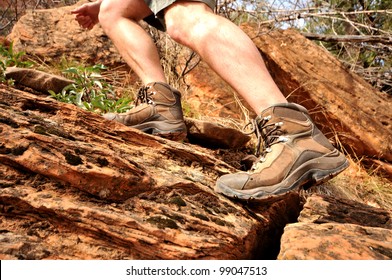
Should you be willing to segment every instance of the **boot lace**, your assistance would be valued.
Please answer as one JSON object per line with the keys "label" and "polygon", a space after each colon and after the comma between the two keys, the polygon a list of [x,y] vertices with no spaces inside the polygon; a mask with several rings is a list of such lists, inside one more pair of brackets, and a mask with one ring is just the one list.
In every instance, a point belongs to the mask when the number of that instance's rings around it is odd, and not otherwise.
{"label": "boot lace", "polygon": [[[283,122],[269,123],[271,116],[264,117],[257,117],[256,119],[252,119],[244,128],[244,130],[250,127],[250,132],[246,132],[245,134],[256,134],[257,142],[255,150],[255,156],[258,158],[255,163],[258,162],[264,162],[266,159],[266,155],[272,151],[272,145],[288,141],[288,138],[282,135],[283,133],[281,127],[283,126]],[[253,169],[257,166],[254,164],[251,169]]]}
{"label": "boot lace", "polygon": [[135,101],[135,106],[136,106],[142,103],[153,104],[154,104],[152,97],[155,93],[154,91],[149,91],[150,87],[148,86],[144,86],[140,88],[138,92],[138,95]]}

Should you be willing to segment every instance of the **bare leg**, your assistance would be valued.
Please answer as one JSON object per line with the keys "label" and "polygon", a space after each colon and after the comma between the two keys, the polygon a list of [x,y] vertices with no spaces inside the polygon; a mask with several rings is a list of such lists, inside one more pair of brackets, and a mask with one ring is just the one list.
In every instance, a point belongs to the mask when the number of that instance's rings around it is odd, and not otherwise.
{"label": "bare leg", "polygon": [[167,82],[163,70],[160,64],[159,56],[156,47],[151,38],[138,23],[138,21],[153,13],[143,0],[103,0],[100,8],[99,17],[99,21],[104,31],[113,42],[121,55],[126,62],[135,72],[145,85],[151,82]]}
{"label": "bare leg", "polygon": [[258,114],[264,109],[275,104],[288,102],[282,94],[270,75],[259,52],[249,37],[237,26],[228,20],[224,18],[214,14],[208,6],[202,3],[192,2],[179,2],[171,6],[166,10],[165,17],[168,34],[176,41],[196,51],[207,64],[242,96]]}

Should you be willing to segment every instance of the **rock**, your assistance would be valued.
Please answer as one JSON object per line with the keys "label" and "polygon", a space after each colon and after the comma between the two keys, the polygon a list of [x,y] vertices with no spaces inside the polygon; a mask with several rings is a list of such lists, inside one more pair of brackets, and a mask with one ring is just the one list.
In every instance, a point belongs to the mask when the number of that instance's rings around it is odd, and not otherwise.
{"label": "rock", "polygon": [[13,42],[15,51],[23,51],[28,54],[37,56],[47,63],[60,61],[63,57],[68,61],[76,60],[92,65],[102,63],[106,65],[123,65],[124,63],[121,57],[115,49],[109,38],[105,35],[99,25],[95,26],[92,30],[85,30],[79,27],[78,23],[74,19],[75,16],[71,14],[71,10],[88,0],[83,0],[73,6],[67,6],[59,8],[26,11],[26,14],[22,16],[14,26],[11,33],[6,37],[9,41]]}
{"label": "rock", "polygon": [[[213,192],[216,178],[223,174],[239,171],[237,165],[223,159],[239,154],[233,147],[240,147],[246,140],[240,132],[209,122],[186,119],[194,141],[179,143],[152,136],[114,122],[108,121],[93,113],[84,111],[72,105],[56,102],[51,98],[0,85],[0,224],[0,259],[358,259],[391,259],[391,211],[370,207],[356,202],[315,195],[308,198],[305,206],[300,193],[290,192],[278,200],[246,203],[228,199]],[[290,100],[305,105],[319,126],[335,144],[341,143],[359,156],[370,157],[382,164],[390,158],[390,111],[383,97],[373,90],[357,76],[353,76],[339,62],[294,31],[288,30],[252,36],[277,83]],[[30,12],[20,20],[8,38],[14,42],[14,50],[41,57],[45,61],[57,61],[63,57],[92,64],[101,63],[112,67],[125,64],[99,26],[88,32],[80,29],[69,12],[73,7]],[[200,63],[186,78],[190,95],[188,100],[194,103],[200,114],[215,118],[228,117],[240,122],[255,114],[247,112],[247,106],[236,101],[234,92],[204,64]],[[228,157],[209,147],[222,142]],[[256,29],[243,26],[244,30],[250,34],[258,33]],[[225,132],[236,137],[222,136],[215,133],[220,130]],[[209,140],[212,144],[201,147],[201,143]]]}
{"label": "rock", "polygon": [[63,88],[73,83],[73,81],[65,78],[61,76],[57,75],[50,74],[45,72],[33,69],[26,68],[12,67],[8,67],[5,72],[6,78],[8,79],[12,79],[20,85],[25,86],[40,92],[47,94],[50,89],[56,93],[62,92]]}
{"label": "rock", "polygon": [[[261,30],[257,27],[244,25],[243,30],[249,34],[259,49],[273,77],[282,91],[290,101],[301,104],[308,108],[313,119],[326,136],[337,146],[342,145],[344,149],[358,157],[363,157],[363,162],[374,167],[375,163],[392,179],[388,162],[392,162],[392,117],[388,97],[377,91],[361,78],[348,70],[333,56],[294,30]],[[95,26],[92,31],[81,30],[69,11],[84,2],[82,1],[75,5],[56,9],[31,11],[20,19],[7,39],[14,42],[14,51],[24,51],[28,54],[41,57],[45,61],[58,61],[63,57],[69,60],[83,61],[92,64],[102,63],[112,68],[126,65],[110,41],[104,34],[99,25]],[[255,114],[245,102],[218,76],[206,65],[206,64],[202,62],[184,78],[188,86],[186,100],[197,113],[203,116],[232,118],[237,121],[244,122]]]}
{"label": "rock", "polygon": [[[234,128],[228,127],[218,123],[208,121],[204,121],[190,118],[186,118],[186,123],[188,131],[188,138],[191,143],[196,143],[202,146],[213,148],[227,148],[235,150],[244,147],[246,143],[250,142],[251,137]],[[222,124],[224,121],[222,119]]]}
{"label": "rock", "polygon": [[283,260],[378,260],[388,260],[392,259],[391,230],[367,227],[350,224],[336,224],[332,223],[318,224],[298,223],[287,226],[282,237],[282,244],[278,259]]}
{"label": "rock", "polygon": [[361,259],[372,260],[381,260],[392,259],[392,212],[352,201],[340,199],[335,199],[324,196],[314,195],[309,197],[302,210],[298,219],[298,223],[291,224],[285,227],[281,242],[281,249],[277,259],[315,260],[325,260],[329,259],[338,260],[357,260]]}
{"label": "rock", "polygon": [[[174,146],[165,150],[164,145],[165,141],[161,138],[155,139],[147,135],[118,123],[106,120],[96,114],[92,114],[82,110],[73,105],[57,102],[50,98],[41,98],[37,96],[31,96],[14,90],[2,92],[3,103],[8,105],[2,109],[2,123],[8,124],[2,129],[1,152],[0,159],[4,162],[24,167],[32,172],[39,173],[45,176],[61,180],[101,198],[114,201],[124,201],[130,197],[147,190],[151,190],[158,184],[164,184],[168,180],[173,184],[181,182],[174,179],[173,174],[183,171],[169,162],[164,162],[162,154],[166,155],[167,159],[179,157],[183,165],[191,164],[195,160],[205,159],[204,168],[213,167],[219,173],[211,172],[211,177],[215,178],[221,174],[235,170],[222,162],[218,163],[214,159],[192,153],[188,158],[186,147],[173,142]],[[187,175],[197,181],[213,180],[193,171]],[[141,168],[141,164],[145,164],[150,161],[151,165],[149,169]],[[162,182],[157,181],[154,175],[161,172],[167,173],[158,176]],[[133,151],[127,150],[134,145],[138,148]],[[156,152],[153,148],[157,148],[160,152]],[[107,144],[110,148],[101,146]],[[99,135],[101,130],[103,134]]]}
{"label": "rock", "polygon": [[185,76],[186,83],[189,87],[186,101],[191,104],[196,114],[216,118],[221,118],[232,119],[238,122],[246,122],[247,118],[256,116],[256,115],[247,103],[224,81],[202,61],[192,71]]}
{"label": "rock", "polygon": [[357,75],[351,72],[340,62],[329,53],[294,30],[275,30],[271,32],[263,30],[250,26],[243,26],[244,31],[251,37],[261,52],[274,79],[282,91],[290,101],[298,103],[308,108],[312,117],[324,134],[331,139],[335,139],[336,145],[341,144],[349,152],[353,153],[355,157],[376,158],[384,162],[392,162],[392,112],[390,108],[390,101],[386,95],[379,92]]}
{"label": "rock", "polygon": [[238,259],[276,258],[280,235],[285,224],[295,221],[302,204],[297,193],[289,193],[279,201],[244,206],[215,193],[213,189],[217,176],[237,170],[215,157],[211,150],[187,143],[179,143],[146,134],[116,122],[106,120],[98,115],[55,100],[0,85],[0,204],[2,231],[0,253],[2,259]]}
{"label": "rock", "polygon": [[[189,118],[185,118],[188,131],[188,138],[191,143],[195,143],[205,147],[229,149],[239,149],[244,147],[251,137],[234,128],[224,126],[218,123]],[[73,83],[73,81],[60,76],[47,73],[38,70],[14,67],[8,67],[5,73],[7,79],[13,79],[18,87],[22,86],[27,87],[45,94],[50,90],[54,91],[56,93],[61,92],[63,88]],[[221,123],[225,123],[225,119],[221,119]]]}
{"label": "rock", "polygon": [[387,229],[392,229],[392,214],[390,211],[373,207],[368,205],[345,199],[336,199],[326,196],[314,195],[309,197],[302,210],[298,219],[299,222],[309,222],[317,224],[328,223],[347,223],[370,227],[379,227]]}

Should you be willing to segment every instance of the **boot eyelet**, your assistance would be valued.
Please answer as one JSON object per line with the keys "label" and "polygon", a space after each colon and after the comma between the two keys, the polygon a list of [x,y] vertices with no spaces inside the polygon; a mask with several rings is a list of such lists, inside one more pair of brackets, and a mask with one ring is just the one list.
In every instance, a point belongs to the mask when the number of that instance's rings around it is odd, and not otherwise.
{"label": "boot eyelet", "polygon": [[284,123],[283,122],[279,122],[274,124],[276,125],[274,126],[278,127],[282,127]]}
{"label": "boot eyelet", "polygon": [[265,157],[261,157],[259,160],[259,162],[263,163],[264,161],[265,163],[266,159]]}
{"label": "boot eyelet", "polygon": [[289,141],[289,139],[288,138],[284,136],[280,136],[278,140],[280,142],[284,143]]}

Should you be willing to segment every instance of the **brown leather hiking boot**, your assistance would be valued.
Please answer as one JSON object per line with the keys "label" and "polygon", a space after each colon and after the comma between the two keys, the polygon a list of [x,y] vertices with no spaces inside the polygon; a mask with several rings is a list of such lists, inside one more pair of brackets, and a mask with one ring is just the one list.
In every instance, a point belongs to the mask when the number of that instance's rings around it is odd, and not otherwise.
{"label": "brown leather hiking boot", "polygon": [[142,131],[148,133],[179,141],[183,140],[187,134],[187,129],[184,120],[181,105],[181,93],[165,83],[156,82],[148,84],[140,89],[135,103],[135,107],[125,113],[118,114],[110,113],[103,115],[103,117],[110,120],[114,120]]}
{"label": "brown leather hiking boot", "polygon": [[[228,196],[241,199],[267,199],[307,185],[322,183],[344,170],[349,164],[345,156],[336,149],[312,122],[306,109],[299,105],[291,103],[284,103],[267,108],[253,122],[253,130],[259,140],[257,147],[258,158],[249,171],[223,175],[217,181],[215,190]],[[260,152],[260,141],[264,145]]]}

